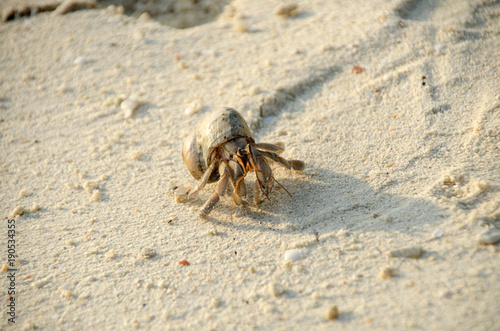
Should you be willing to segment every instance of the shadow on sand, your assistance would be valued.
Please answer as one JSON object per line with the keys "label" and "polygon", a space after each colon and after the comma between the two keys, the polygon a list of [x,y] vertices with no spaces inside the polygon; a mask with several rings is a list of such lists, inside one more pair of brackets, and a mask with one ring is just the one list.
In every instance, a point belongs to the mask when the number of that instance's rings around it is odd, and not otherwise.
{"label": "shadow on sand", "polygon": [[[231,221],[231,196],[226,196],[203,221],[216,226],[219,232],[229,229],[241,231],[270,231],[279,233],[314,234],[332,233],[343,229],[354,231],[379,231],[417,233],[422,225],[437,223],[448,216],[448,212],[426,199],[402,197],[385,193],[386,189],[376,190],[369,185],[370,177],[365,180],[337,173],[325,168],[307,168],[302,174],[292,175],[285,170],[277,170],[276,177],[280,182],[292,194],[292,198],[276,185],[270,197],[271,201],[266,200],[258,206],[251,205],[247,207],[234,206]],[[197,198],[185,203],[196,205],[201,209],[203,198]],[[252,187],[253,174],[247,180],[248,187]],[[208,193],[216,187],[212,185],[205,188]],[[283,223],[290,225],[284,227]]]}

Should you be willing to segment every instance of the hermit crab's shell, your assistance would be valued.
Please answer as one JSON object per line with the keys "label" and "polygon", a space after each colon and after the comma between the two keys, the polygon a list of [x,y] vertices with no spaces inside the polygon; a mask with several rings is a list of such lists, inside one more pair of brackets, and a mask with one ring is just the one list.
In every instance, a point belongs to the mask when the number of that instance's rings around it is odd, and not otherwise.
{"label": "hermit crab's shell", "polygon": [[[194,178],[199,179],[210,165],[212,154],[215,148],[230,140],[238,138],[244,138],[250,143],[255,142],[253,135],[248,125],[245,120],[239,112],[231,108],[223,108],[209,114],[203,121],[195,132],[185,142],[182,153],[184,161]],[[210,178],[209,182],[217,180],[218,176],[218,170],[216,168]]]}
{"label": "hermit crab's shell", "polygon": [[245,120],[239,112],[231,108],[224,108],[208,115],[202,122],[197,131],[197,139],[202,146],[203,152],[203,156],[208,166],[210,157],[213,149],[230,140],[241,137],[245,138],[250,142],[254,142],[253,134]]}

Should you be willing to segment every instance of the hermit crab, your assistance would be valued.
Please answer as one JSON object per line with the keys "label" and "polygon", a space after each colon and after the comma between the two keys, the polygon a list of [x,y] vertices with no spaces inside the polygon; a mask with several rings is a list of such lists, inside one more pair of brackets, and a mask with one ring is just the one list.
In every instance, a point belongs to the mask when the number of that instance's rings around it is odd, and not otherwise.
{"label": "hermit crab", "polygon": [[[192,176],[199,181],[192,188],[177,187],[174,192],[175,196],[181,200],[194,196],[208,183],[218,181],[217,188],[204,205],[200,213],[201,218],[208,215],[226,191],[229,183],[233,189],[233,202],[239,205],[246,205],[247,189],[244,179],[247,174],[253,172],[257,173],[254,188],[254,201],[256,205],[262,202],[260,192],[268,199],[275,182],[282,186],[274,178],[268,161],[273,161],[286,168],[300,171],[304,169],[305,165],[303,161],[297,160],[287,160],[279,155],[284,151],[284,145],[280,143],[271,144],[267,143],[256,143],[253,135],[246,121],[239,112],[231,108],[223,108],[209,114],[195,131],[185,141],[182,152],[183,159]],[[287,190],[282,188],[289,194]]]}

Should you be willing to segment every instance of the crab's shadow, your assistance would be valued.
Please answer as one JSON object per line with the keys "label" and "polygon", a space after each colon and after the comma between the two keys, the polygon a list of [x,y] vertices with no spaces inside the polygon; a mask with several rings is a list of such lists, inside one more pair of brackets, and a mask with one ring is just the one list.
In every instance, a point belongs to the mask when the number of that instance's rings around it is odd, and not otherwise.
{"label": "crab's shadow", "polygon": [[[220,232],[237,230],[303,234],[304,233],[329,233],[344,229],[364,231],[374,231],[407,232],[417,233],[423,224],[435,224],[449,216],[448,212],[427,199],[402,197],[385,192],[398,183],[387,179],[387,185],[380,185],[380,179],[374,175],[361,178],[344,175],[325,168],[309,167],[301,174],[291,174],[284,170],[278,171],[275,175],[279,182],[292,194],[291,198],[282,188],[273,190],[270,196],[271,200],[267,200],[257,206],[252,205],[244,207],[234,205],[231,212],[231,196],[224,197],[204,220],[208,225],[217,227]],[[202,196],[190,203],[201,206],[204,202]],[[211,185],[206,187],[204,196],[208,196],[215,187]],[[250,188],[252,183],[250,177],[247,184]],[[378,190],[374,186],[382,186]]]}

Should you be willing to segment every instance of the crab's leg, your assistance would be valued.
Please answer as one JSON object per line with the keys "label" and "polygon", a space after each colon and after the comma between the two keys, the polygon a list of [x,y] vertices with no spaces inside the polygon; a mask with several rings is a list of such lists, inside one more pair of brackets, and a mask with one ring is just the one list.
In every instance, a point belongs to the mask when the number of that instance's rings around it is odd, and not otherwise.
{"label": "crab's leg", "polygon": [[291,165],[293,170],[300,171],[302,171],[305,167],[305,163],[303,161],[299,160],[288,160],[288,161]]}
{"label": "crab's leg", "polygon": [[298,160],[287,160],[280,156],[274,153],[266,151],[259,151],[263,156],[271,160],[276,162],[281,165],[291,170],[291,169],[299,171],[303,170],[305,166],[305,162]]}
{"label": "crab's leg", "polygon": [[207,182],[216,165],[217,162],[212,162],[211,164],[200,179],[195,186],[187,190],[182,190],[175,194],[180,197],[181,195],[187,196],[188,199],[195,195],[202,189],[203,189]]}
{"label": "crab's leg", "polygon": [[201,212],[200,213],[200,217],[204,217],[208,215],[217,203],[222,195],[223,196],[224,196],[227,185],[229,181],[229,173],[226,168],[221,175],[216,191],[214,192],[206,202],[202,208]]}
{"label": "crab's leg", "polygon": [[262,150],[273,152],[277,154],[281,154],[285,149],[284,144],[280,142],[278,142],[273,144],[267,143],[255,143],[251,144],[252,146],[253,147],[257,149]]}
{"label": "crab's leg", "polygon": [[243,204],[247,204],[245,200],[247,193],[247,188],[244,180],[245,174],[244,170],[238,162],[232,162],[228,164],[229,171],[232,175],[232,180],[231,184],[233,185],[234,191],[233,195],[235,203],[238,205]]}
{"label": "crab's leg", "polygon": [[261,203],[262,201],[263,200],[259,199],[260,191],[260,185],[258,180],[256,180],[254,186],[254,204],[257,205]]}

